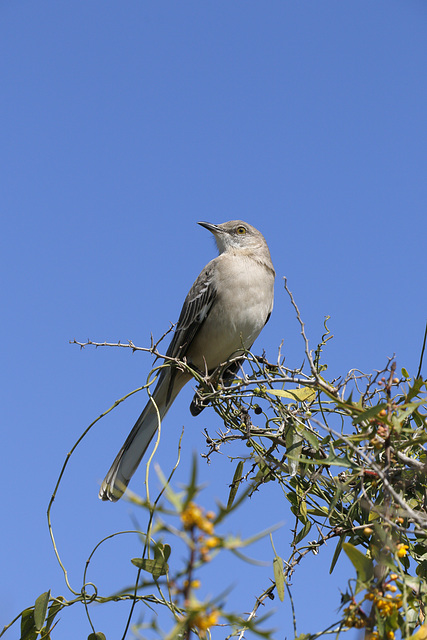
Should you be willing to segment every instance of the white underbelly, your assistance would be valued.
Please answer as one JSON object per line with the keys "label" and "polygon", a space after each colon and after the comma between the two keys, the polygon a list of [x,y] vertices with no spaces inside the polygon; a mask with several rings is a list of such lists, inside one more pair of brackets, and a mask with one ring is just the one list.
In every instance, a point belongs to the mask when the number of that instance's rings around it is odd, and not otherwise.
{"label": "white underbelly", "polygon": [[[228,272],[227,279],[220,283],[221,296],[218,296],[187,353],[187,359],[200,369],[204,370],[206,366],[210,370],[227,361],[233,354],[237,355],[246,349],[250,348],[264,326],[272,307],[274,277],[267,278],[267,287],[265,277],[261,279],[265,286],[258,286],[257,270],[252,265],[249,274],[240,270],[236,273]],[[257,268],[264,271],[265,267],[261,265]]]}

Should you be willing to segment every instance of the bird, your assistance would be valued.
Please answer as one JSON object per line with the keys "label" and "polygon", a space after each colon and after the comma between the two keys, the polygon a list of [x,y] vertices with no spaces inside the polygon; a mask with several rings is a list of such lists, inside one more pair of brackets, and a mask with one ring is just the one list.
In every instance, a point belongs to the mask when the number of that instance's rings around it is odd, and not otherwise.
{"label": "bird", "polygon": [[[232,357],[237,358],[250,348],[269,319],[273,308],[275,272],[266,239],[255,227],[241,220],[234,220],[218,224],[203,222],[197,223],[213,234],[219,254],[205,266],[191,288],[185,300],[171,341],[166,354],[168,358],[185,359],[188,364],[200,371],[213,372]],[[101,486],[99,493],[99,499],[115,502],[122,496],[159,426],[180,391],[192,377],[188,370],[181,370],[172,366],[163,366],[152,395],[116,457]],[[195,398],[190,407],[191,414],[196,415],[206,406]],[[239,362],[234,359],[230,372],[237,370]]]}

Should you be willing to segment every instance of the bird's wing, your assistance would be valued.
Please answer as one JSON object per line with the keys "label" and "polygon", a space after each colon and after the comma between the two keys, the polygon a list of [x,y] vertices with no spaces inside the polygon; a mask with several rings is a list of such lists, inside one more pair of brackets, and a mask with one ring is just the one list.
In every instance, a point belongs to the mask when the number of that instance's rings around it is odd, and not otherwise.
{"label": "bird's wing", "polygon": [[[175,386],[177,369],[165,367],[160,375],[159,380],[153,393],[153,397],[156,407],[149,401],[118,454],[103,483],[99,494],[102,499],[115,501],[119,499],[140,462],[143,455],[158,428],[158,417],[163,418],[173,400],[186,381],[181,379]],[[211,261],[203,270],[191,288],[185,300],[173,337],[166,354],[168,357],[182,359],[185,355],[189,346],[209,313],[216,296],[216,290],[212,283],[215,266]]]}
{"label": "bird's wing", "polygon": [[216,267],[214,259],[204,268],[192,286],[184,302],[175,331],[174,335],[166,353],[169,357],[182,359],[186,354],[188,349],[207,316],[213,304],[216,297],[216,291],[213,281],[213,275]]}

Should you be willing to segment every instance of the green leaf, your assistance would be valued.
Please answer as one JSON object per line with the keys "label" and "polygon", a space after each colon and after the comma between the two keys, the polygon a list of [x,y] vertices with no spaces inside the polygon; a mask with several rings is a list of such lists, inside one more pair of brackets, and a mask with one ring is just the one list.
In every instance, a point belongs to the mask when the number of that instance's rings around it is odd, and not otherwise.
{"label": "green leaf", "polygon": [[305,498],[303,501],[302,499],[299,505],[300,511],[301,518],[302,517],[306,522],[307,518],[307,504]]}
{"label": "green leaf", "polygon": [[342,546],[345,552],[352,563],[356,570],[358,583],[357,592],[363,589],[371,581],[374,576],[374,568],[372,560],[366,556],[357,548],[350,543],[344,542]]}
{"label": "green leaf", "polygon": [[327,517],[328,515],[328,509],[326,506],[321,505],[306,510],[308,514],[320,517]]}
{"label": "green leaf", "polygon": [[309,458],[305,456],[300,456],[297,462],[311,464],[317,464],[323,466],[336,466],[346,468],[350,468],[355,471],[359,471],[360,467],[351,461],[347,458],[341,457],[331,450],[327,458]]}
{"label": "green leaf", "polygon": [[227,508],[231,507],[233,503],[237,493],[242,475],[244,465],[243,461],[239,461],[235,471],[231,485],[230,491],[227,504]]}
{"label": "green leaf", "polygon": [[331,575],[333,571],[343,547],[343,544],[345,540],[345,535],[344,535],[340,537],[340,538],[335,549],[335,551],[332,559],[330,568],[329,572]]}
{"label": "green leaf", "polygon": [[316,395],[316,391],[309,387],[305,387],[286,391],[285,390],[265,389],[266,392],[273,395],[290,399],[299,402],[305,401],[310,402],[314,399]]}
{"label": "green leaf", "polygon": [[88,640],[106,640],[106,636],[101,632],[95,632],[97,633],[92,633],[88,636]]}
{"label": "green leaf", "polygon": [[169,544],[165,544],[163,547],[163,555],[166,562],[169,558],[171,553],[171,548]]}
{"label": "green leaf", "polygon": [[420,406],[424,404],[425,400],[420,400],[422,401],[410,402],[400,406],[397,415],[392,415],[392,423],[395,428],[400,430],[403,424]]}
{"label": "green leaf", "polygon": [[164,475],[160,467],[156,467],[156,472],[161,483],[164,488],[167,498],[172,505],[174,506],[177,512],[181,512],[184,508],[185,504],[182,498],[182,494],[183,493],[179,494],[173,491],[167,479]]}
{"label": "green leaf", "polygon": [[298,506],[299,499],[295,492],[293,491],[286,493],[286,496],[290,503],[295,506]]}
{"label": "green leaf", "polygon": [[284,579],[283,566],[283,562],[282,558],[276,555],[273,561],[273,565],[274,577],[276,585],[278,596],[281,602],[285,601],[284,600]]}
{"label": "green leaf", "polygon": [[293,541],[293,544],[297,544],[303,540],[309,532],[311,528],[311,524],[310,521],[306,521],[302,529],[298,533],[295,537]]}
{"label": "green leaf", "polygon": [[353,424],[362,423],[360,422],[366,421],[372,418],[377,416],[383,409],[386,409],[387,405],[386,403],[382,403],[375,406],[368,409],[368,410],[364,411],[357,416],[352,420]]}
{"label": "green leaf", "polygon": [[421,389],[421,388],[425,383],[422,378],[418,378],[414,380],[414,384],[413,385],[409,390],[408,395],[407,393],[406,400],[407,402],[411,400],[418,395]]}
{"label": "green leaf", "polygon": [[34,610],[34,621],[36,630],[40,632],[43,627],[46,616],[49,601],[50,597],[50,590],[40,595],[36,600]]}
{"label": "green leaf", "polygon": [[298,473],[299,458],[302,452],[302,445],[303,439],[294,426],[290,425],[287,430],[285,438],[286,446],[286,451],[288,458],[288,465],[290,476],[293,477]]}
{"label": "green leaf", "polygon": [[37,640],[38,632],[35,627],[34,618],[34,609],[31,607],[23,611],[21,615],[21,636],[20,640]]}
{"label": "green leaf", "polygon": [[307,441],[313,448],[316,451],[320,450],[319,449],[319,440],[315,433],[306,428],[305,427],[303,434],[303,436]]}
{"label": "green leaf", "polygon": [[344,402],[344,404],[349,405],[353,404],[353,398],[352,400],[353,395],[353,391],[351,391],[349,396],[348,397]]}
{"label": "green leaf", "polygon": [[[424,426],[424,422],[422,418],[418,412],[416,410],[412,415],[412,417],[415,423],[418,428],[423,428]],[[422,444],[426,441],[425,439],[423,443],[422,441],[421,444]]]}
{"label": "green leaf", "polygon": [[55,616],[64,608],[64,604],[62,604],[64,600],[63,596],[59,596],[54,599],[49,608],[49,611],[47,617],[47,621],[45,629],[45,633],[48,634],[52,626]]}
{"label": "green leaf", "polygon": [[197,457],[195,453],[193,455],[191,473],[191,477],[189,486],[187,488],[186,506],[188,505],[197,493],[198,489],[197,488]]}
{"label": "green leaf", "polygon": [[277,553],[274,544],[272,535],[270,532],[270,539],[274,554],[273,565],[273,569],[274,575],[277,591],[279,598],[283,603],[284,599],[284,583],[283,560]]}
{"label": "green leaf", "polygon": [[163,545],[163,544],[159,542],[153,544],[154,554],[155,560],[158,561],[162,562],[167,561],[170,555],[171,551],[171,547],[167,544]]}
{"label": "green leaf", "polygon": [[169,568],[167,563],[163,560],[159,560],[136,558],[131,559],[131,561],[135,566],[151,574],[154,579],[158,579],[162,575],[166,575]]}
{"label": "green leaf", "polygon": [[373,511],[370,511],[368,515],[368,522],[372,522],[380,518],[380,515],[377,513]]}

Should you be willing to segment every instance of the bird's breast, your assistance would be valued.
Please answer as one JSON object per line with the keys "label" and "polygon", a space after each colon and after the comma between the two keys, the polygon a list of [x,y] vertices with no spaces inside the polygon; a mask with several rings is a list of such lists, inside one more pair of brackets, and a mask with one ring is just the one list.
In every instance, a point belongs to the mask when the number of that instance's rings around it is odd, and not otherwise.
{"label": "bird's breast", "polygon": [[204,370],[206,366],[210,370],[225,362],[233,355],[250,348],[262,329],[272,309],[273,301],[274,274],[263,265],[249,259],[241,260],[229,259],[226,264],[219,264],[217,272],[217,294],[213,304],[193,342],[186,356],[200,369]]}

